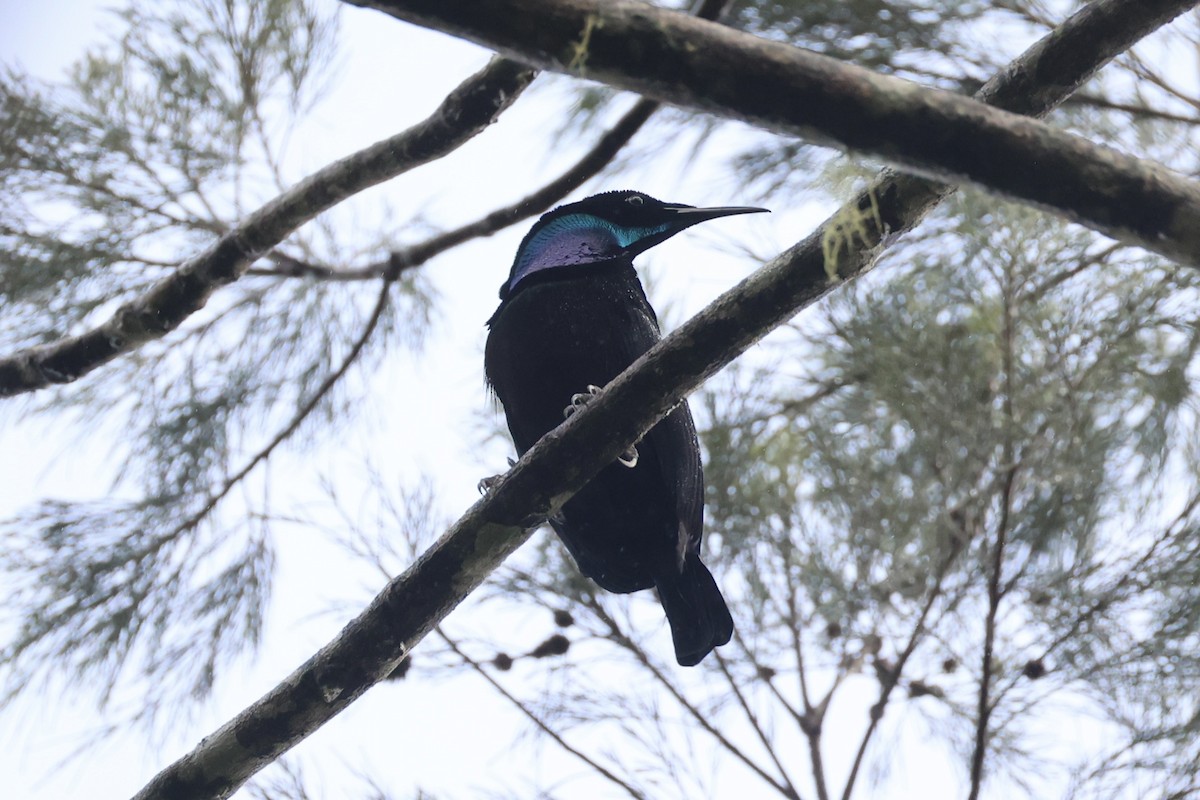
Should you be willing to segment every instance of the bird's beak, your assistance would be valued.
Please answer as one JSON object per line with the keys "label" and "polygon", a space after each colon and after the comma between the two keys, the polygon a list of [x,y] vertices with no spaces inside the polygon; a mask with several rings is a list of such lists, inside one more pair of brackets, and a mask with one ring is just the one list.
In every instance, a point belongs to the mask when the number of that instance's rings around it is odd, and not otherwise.
{"label": "bird's beak", "polygon": [[770,211],[765,208],[732,206],[699,208],[680,204],[665,204],[659,210],[662,222],[649,229],[647,233],[625,248],[625,253],[632,257],[668,239],[694,225],[710,220],[722,217],[743,214],[765,212]]}
{"label": "bird's beak", "polygon": [[770,213],[768,208],[732,206],[726,207],[710,207],[700,208],[681,205],[679,206],[668,206],[667,210],[673,213],[672,221],[690,225],[721,217],[762,212]]}

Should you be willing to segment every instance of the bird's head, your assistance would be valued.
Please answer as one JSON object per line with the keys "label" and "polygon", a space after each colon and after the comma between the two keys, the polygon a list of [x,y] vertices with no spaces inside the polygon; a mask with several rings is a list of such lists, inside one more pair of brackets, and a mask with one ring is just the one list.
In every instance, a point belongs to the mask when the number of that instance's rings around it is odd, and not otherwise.
{"label": "bird's head", "polygon": [[558,207],[542,216],[521,242],[508,279],[501,288],[500,297],[505,299],[528,276],[556,268],[600,263],[621,259],[628,260],[695,224],[720,217],[740,214],[763,212],[768,209],[749,207],[719,207],[699,208],[682,204],[664,202],[637,191],[613,191],[592,196],[578,202]]}

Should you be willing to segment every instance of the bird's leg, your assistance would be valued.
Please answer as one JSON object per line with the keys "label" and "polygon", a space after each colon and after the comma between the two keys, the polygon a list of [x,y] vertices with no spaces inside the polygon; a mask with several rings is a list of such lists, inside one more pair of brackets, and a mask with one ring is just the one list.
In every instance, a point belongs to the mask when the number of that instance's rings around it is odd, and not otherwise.
{"label": "bird's leg", "polygon": [[[506,473],[502,473],[483,478],[478,482],[477,487],[478,491],[482,495],[488,492],[503,478]],[[511,457],[507,459],[510,469],[518,462]]]}
{"label": "bird's leg", "polygon": [[[564,418],[568,418],[584,407],[602,391],[601,387],[589,384],[584,392],[573,394],[569,405],[564,408],[563,413]],[[636,445],[632,445],[618,456],[618,462],[629,469],[637,465],[639,456]]]}

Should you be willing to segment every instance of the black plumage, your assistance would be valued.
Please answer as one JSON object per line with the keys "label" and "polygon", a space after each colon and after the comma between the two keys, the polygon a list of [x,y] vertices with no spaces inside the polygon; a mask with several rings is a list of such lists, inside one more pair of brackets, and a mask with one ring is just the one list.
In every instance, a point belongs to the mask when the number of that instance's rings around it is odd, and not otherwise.
{"label": "black plumage", "polygon": [[[693,224],[722,216],[765,210],[739,207],[704,209],[661,202],[639,192],[621,191],[597,195],[546,213],[525,236],[501,293],[501,304],[490,320],[485,359],[486,378],[503,405],[515,445],[521,454],[564,419],[564,408],[590,385],[604,386],[661,338],[657,320],[633,267],[633,257]],[[550,522],[584,574],[610,592],[626,593],[655,587],[669,620],[678,662],[691,667],[731,638],[733,622],[720,590],[700,558],[703,517],[703,475],[694,422],[685,402],[659,423],[638,444],[635,466],[612,462],[575,495]]]}

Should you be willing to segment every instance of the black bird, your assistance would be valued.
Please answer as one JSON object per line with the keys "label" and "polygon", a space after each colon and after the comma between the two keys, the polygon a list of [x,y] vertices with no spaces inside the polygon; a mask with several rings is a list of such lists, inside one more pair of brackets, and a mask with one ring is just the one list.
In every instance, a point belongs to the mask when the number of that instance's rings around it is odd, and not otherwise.
{"label": "black bird", "polygon": [[[501,304],[489,320],[485,359],[486,378],[504,407],[511,435],[522,454],[659,340],[659,325],[634,269],[632,258],[694,224],[724,216],[767,210],[747,207],[698,208],[659,201],[637,191],[602,193],[545,213],[523,239],[506,282],[500,289]],[[654,427],[637,445],[595,476],[550,522],[584,574],[610,592],[627,593],[655,587],[669,621],[678,663],[691,667],[732,636],[733,622],[720,590],[699,557],[703,523],[703,475],[694,421],[685,402]]]}

